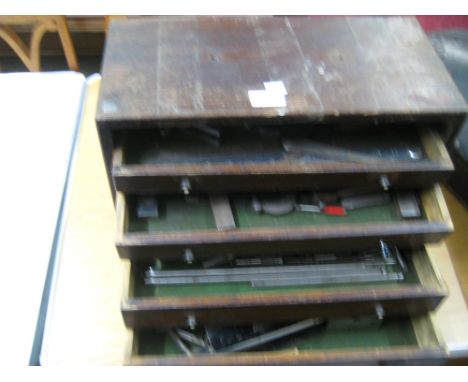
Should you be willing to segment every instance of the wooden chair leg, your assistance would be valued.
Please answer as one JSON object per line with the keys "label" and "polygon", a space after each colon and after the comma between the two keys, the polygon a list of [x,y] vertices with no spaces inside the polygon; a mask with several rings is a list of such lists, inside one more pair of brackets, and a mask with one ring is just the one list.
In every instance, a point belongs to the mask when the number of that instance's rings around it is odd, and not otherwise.
{"label": "wooden chair leg", "polygon": [[30,42],[30,47],[27,46],[13,29],[6,25],[0,26],[0,37],[10,46],[20,59],[30,71],[39,71],[41,66],[40,61],[40,48],[43,35],[47,32],[58,32],[61,41],[68,66],[70,70],[79,71],[79,67],[75,51],[65,16],[40,16],[32,18],[30,17],[24,20],[25,23],[32,24],[33,26]]}
{"label": "wooden chair leg", "polygon": [[59,17],[56,17],[56,21],[57,29],[64,51],[67,63],[70,69],[75,71],[79,71],[79,67],[76,54],[71,37],[68,26],[64,15]]}
{"label": "wooden chair leg", "polygon": [[27,68],[27,69],[31,71],[36,71],[40,69],[35,66],[33,62],[30,57],[30,50],[16,33],[10,27],[6,26],[0,26],[0,36],[12,49],[17,55]]}
{"label": "wooden chair leg", "polygon": [[30,41],[30,50],[31,48],[30,56],[34,69],[33,71],[40,71],[41,64],[40,55],[40,46],[42,39],[43,35],[48,31],[49,27],[43,24],[38,24],[33,29]]}

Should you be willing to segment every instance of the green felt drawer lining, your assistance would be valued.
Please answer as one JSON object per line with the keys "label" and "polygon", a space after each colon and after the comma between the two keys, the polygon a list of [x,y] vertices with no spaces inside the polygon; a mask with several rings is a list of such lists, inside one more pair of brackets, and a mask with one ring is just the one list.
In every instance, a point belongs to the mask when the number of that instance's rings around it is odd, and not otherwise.
{"label": "green felt drawer lining", "polygon": [[[280,350],[295,347],[300,351],[343,349],[389,348],[399,346],[417,345],[418,342],[410,319],[387,319],[381,323],[377,320],[367,319],[356,321],[350,318],[330,319],[327,325],[308,330],[294,342],[288,341],[276,345],[272,350]],[[137,355],[177,355],[182,353],[172,340],[166,333],[155,330],[143,330],[134,334],[138,337]]]}
{"label": "green felt drawer lining", "polygon": [[[284,216],[274,216],[255,213],[252,209],[249,196],[237,195],[230,198],[233,215],[238,229],[262,228],[297,227],[366,223],[384,223],[401,221],[395,205],[391,203],[386,205],[366,208],[350,211],[343,217],[296,211]],[[128,233],[142,232],[151,233],[164,232],[216,230],[216,226],[209,202],[207,197],[198,197],[198,203],[185,202],[184,198],[179,196],[166,196],[158,198],[159,210],[159,218],[145,219],[136,217],[136,197],[127,196],[129,216],[127,228]]]}

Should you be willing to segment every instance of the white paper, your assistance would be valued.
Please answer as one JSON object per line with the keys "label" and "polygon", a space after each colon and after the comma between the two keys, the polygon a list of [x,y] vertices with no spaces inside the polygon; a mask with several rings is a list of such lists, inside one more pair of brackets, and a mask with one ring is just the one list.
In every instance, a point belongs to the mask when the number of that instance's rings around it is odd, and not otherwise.
{"label": "white paper", "polygon": [[256,108],[275,107],[286,107],[286,98],[282,93],[265,90],[249,90],[248,93],[249,99],[252,107]]}
{"label": "white paper", "polygon": [[271,92],[275,92],[280,94],[284,96],[288,94],[288,93],[284,84],[283,81],[267,81],[269,82],[264,82],[264,85],[266,90]]}
{"label": "white paper", "polygon": [[[0,359],[7,365],[29,365],[47,273],[69,164],[74,136],[81,109],[81,103],[85,80],[84,75],[73,72],[46,72],[42,73],[20,73],[0,74],[0,126],[2,126],[0,144],[0,168],[4,181],[0,193],[0,208],[4,222],[2,240],[2,267],[0,271],[0,286],[3,291],[2,300],[5,307],[14,309],[14,314],[1,314],[0,319],[0,336],[4,345],[0,353]],[[12,286],[17,286],[12,293]]]}

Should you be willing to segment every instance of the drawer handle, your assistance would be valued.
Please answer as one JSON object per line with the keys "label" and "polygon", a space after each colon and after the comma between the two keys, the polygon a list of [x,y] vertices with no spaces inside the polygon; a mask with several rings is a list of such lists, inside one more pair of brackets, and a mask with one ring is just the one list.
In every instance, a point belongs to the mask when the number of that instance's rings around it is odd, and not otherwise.
{"label": "drawer handle", "polygon": [[189,195],[189,194],[191,190],[191,184],[189,179],[187,178],[182,178],[182,179],[180,183],[180,187],[184,195]]}
{"label": "drawer handle", "polygon": [[379,179],[379,182],[384,191],[388,191],[388,190],[390,187],[390,182],[389,178],[385,175],[381,175]]}

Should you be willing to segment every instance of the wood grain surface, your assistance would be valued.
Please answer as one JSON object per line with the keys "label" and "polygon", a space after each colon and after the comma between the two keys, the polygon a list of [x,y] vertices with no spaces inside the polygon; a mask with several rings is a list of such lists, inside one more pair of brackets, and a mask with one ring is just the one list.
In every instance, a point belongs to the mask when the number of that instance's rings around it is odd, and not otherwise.
{"label": "wood grain surface", "polygon": [[[98,121],[190,120],[207,118],[256,117],[350,115],[453,113],[466,112],[465,102],[416,19],[408,17],[334,17],[322,18],[300,17],[168,17],[116,21],[110,27],[103,65],[103,81],[97,115]],[[286,107],[254,108],[249,101],[248,90],[265,90],[264,81],[282,81],[288,93]]]}
{"label": "wood grain surface", "polygon": [[[111,172],[112,152],[117,139],[116,130],[161,127],[186,127],[202,125],[239,127],[252,122],[265,125],[292,123],[300,123],[308,130],[325,129],[328,123],[339,121],[347,125],[366,124],[377,131],[387,122],[411,122],[414,129],[420,123],[439,123],[445,141],[451,139],[467,112],[465,101],[415,18],[407,17],[250,17],[178,17],[134,19],[114,22],[109,31],[102,68],[103,80],[96,117],[110,185],[113,185]],[[285,104],[272,102],[265,107],[257,107],[249,95],[251,91],[264,91],[271,81],[281,81]],[[266,98],[279,94],[268,92]],[[126,191],[119,178],[119,188]]]}

